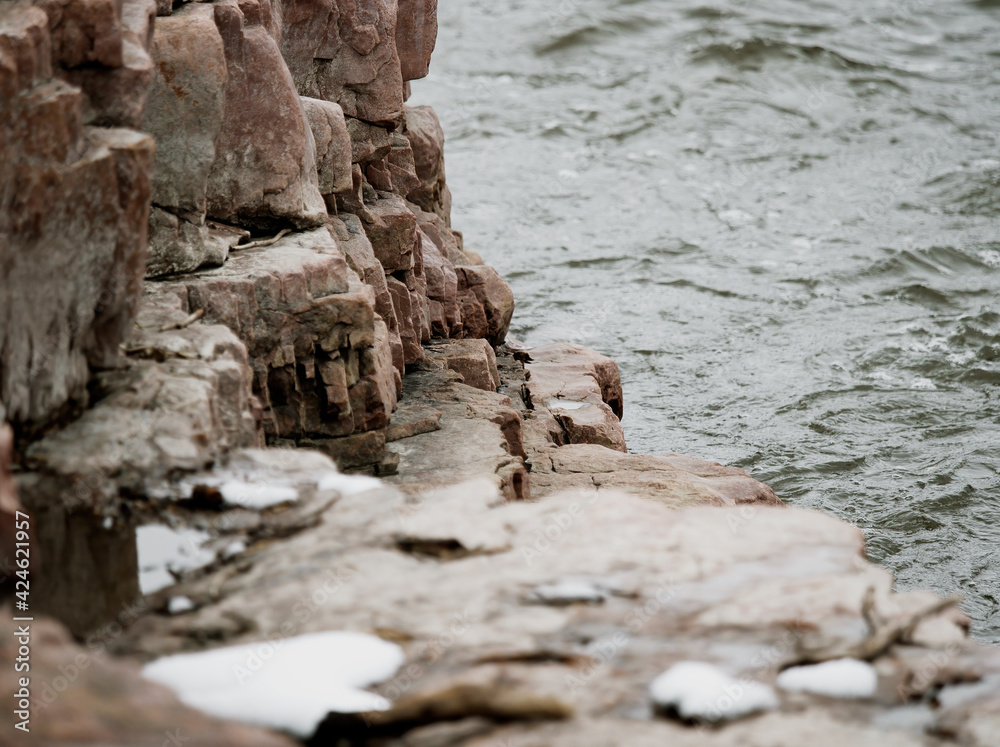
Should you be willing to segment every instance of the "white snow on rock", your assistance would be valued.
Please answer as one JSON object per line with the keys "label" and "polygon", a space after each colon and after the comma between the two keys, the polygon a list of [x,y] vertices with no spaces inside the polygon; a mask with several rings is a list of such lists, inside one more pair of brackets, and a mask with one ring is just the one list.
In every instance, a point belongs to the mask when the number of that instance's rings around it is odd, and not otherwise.
{"label": "white snow on rock", "polygon": [[536,586],[533,590],[534,597],[541,602],[554,605],[566,605],[580,602],[596,604],[605,601],[608,596],[607,591],[590,581],[574,579],[564,579],[558,582]]}
{"label": "white snow on rock", "polygon": [[159,524],[151,524],[137,527],[136,538],[138,556],[140,589],[143,594],[149,594],[173,584],[174,578],[169,571],[180,572],[195,569],[211,563],[215,558],[215,554],[201,546],[211,537],[207,532],[185,528],[175,529]]}
{"label": "white snow on rock", "polygon": [[335,490],[344,496],[352,495],[379,488],[383,483],[378,478],[361,475],[347,475],[336,472],[327,472],[318,482],[319,491]]}
{"label": "white snow on rock", "polygon": [[650,686],[650,694],[655,704],[664,709],[674,708],[683,719],[694,719],[712,722],[734,719],[759,711],[776,708],[778,701],[774,691],[766,685],[745,679],[737,680],[716,667],[703,662],[687,661],[677,663],[654,680]]}
{"label": "white snow on rock", "polygon": [[247,547],[246,542],[242,540],[234,540],[225,546],[222,551],[222,557],[226,560],[239,555],[246,551]]}
{"label": "white snow on rock", "polygon": [[293,502],[299,500],[299,493],[293,486],[277,484],[250,483],[237,480],[228,480],[218,488],[226,504],[251,509],[263,509],[284,503]]}
{"label": "white snow on rock", "polygon": [[194,603],[189,597],[181,595],[172,597],[169,599],[167,608],[169,614],[180,614],[194,609]]}
{"label": "white snow on rock", "polygon": [[589,405],[589,403],[564,399],[554,398],[549,398],[545,404],[546,408],[550,409],[574,410],[583,408]]}
{"label": "white snow on rock", "polygon": [[781,672],[777,679],[777,685],[783,690],[806,692],[836,698],[866,698],[874,695],[877,687],[877,673],[871,664],[855,659],[843,658],[812,665],[792,667]]}
{"label": "white snow on rock", "polygon": [[373,636],[354,632],[337,631],[303,635],[162,658],[143,667],[143,676],[173,690],[184,703],[214,716],[287,732],[304,739],[309,737],[329,712],[347,713],[387,709],[391,704],[380,696],[360,689],[393,677],[404,659],[402,648]]}

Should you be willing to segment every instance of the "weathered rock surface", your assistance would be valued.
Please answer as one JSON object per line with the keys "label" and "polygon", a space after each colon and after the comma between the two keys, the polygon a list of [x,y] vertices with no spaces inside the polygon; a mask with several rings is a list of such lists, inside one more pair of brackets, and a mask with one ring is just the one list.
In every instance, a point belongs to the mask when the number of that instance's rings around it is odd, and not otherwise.
{"label": "weathered rock surface", "polygon": [[18,498],[16,485],[11,472],[13,444],[13,430],[7,425],[0,422],[0,598],[4,598],[15,590],[16,555],[17,529],[16,524],[21,518],[17,515],[24,509]]}
{"label": "weathered rock surface", "polygon": [[[228,73],[225,90],[222,126],[215,143],[215,158],[208,173],[207,192],[207,215],[217,220],[264,228],[289,222],[301,228],[321,224],[326,216],[325,204],[319,192],[313,137],[291,75],[274,39],[252,14],[248,18],[236,3],[213,5],[215,21],[222,39]],[[245,4],[251,13],[256,4]]]}
{"label": "weathered rock surface", "polygon": [[137,320],[138,329],[129,351],[128,366],[101,374],[95,383],[99,401],[72,424],[30,444],[25,454],[24,471],[16,475],[21,499],[34,518],[33,531],[46,572],[34,578],[31,587],[32,609],[57,616],[81,636],[114,617],[121,604],[138,598],[135,553],[122,505],[129,497],[145,495],[149,484],[173,475],[207,467],[231,449],[259,443],[256,406],[250,390],[251,383],[246,348],[226,327],[194,324],[175,330],[163,327],[183,324],[188,317],[175,297],[144,303]]}
{"label": "weathered rock surface", "polygon": [[254,378],[254,390],[265,410],[265,433],[274,438],[335,437],[386,426],[397,399],[387,329],[376,317],[374,292],[350,270],[334,238],[325,227],[288,235],[265,247],[236,250],[223,267],[196,273],[158,285],[161,292],[176,294],[189,314],[203,309],[205,322],[226,325],[248,348]]}
{"label": "weathered rock surface", "polygon": [[207,207],[207,187],[209,174],[216,157],[216,142],[223,126],[225,98],[229,76],[222,38],[217,27],[212,5],[184,4],[171,15],[156,19],[152,51],[156,70],[150,90],[144,127],[157,141],[157,157],[154,178],[154,204],[198,226],[203,223]]}
{"label": "weathered rock surface", "polygon": [[140,297],[154,145],[152,139],[127,130],[85,128],[82,91],[58,78],[63,71],[52,63],[121,63],[121,33],[117,6],[97,9],[92,23],[73,6],[55,41],[50,35],[50,17],[38,7],[9,3],[0,8],[0,48],[6,61],[0,68],[0,160],[4,165],[0,179],[0,261],[5,267],[0,282],[0,401],[9,421],[22,428],[39,427],[73,405],[86,405],[89,365],[110,366],[119,358],[118,344],[133,320]]}
{"label": "weathered rock surface", "polygon": [[434,213],[441,217],[446,225],[450,225],[451,196],[445,181],[444,154],[444,134],[437,116],[429,106],[405,107],[405,134],[411,146],[417,175],[421,186],[406,197],[426,211]]}
{"label": "weathered rock surface", "polygon": [[529,377],[522,387],[529,405],[536,410],[548,410],[565,434],[566,443],[596,443],[621,451],[626,451],[624,435],[619,420],[622,414],[622,392],[617,365],[611,360],[593,351],[571,343],[555,343],[532,349],[525,354]]}
{"label": "weathered rock surface", "polygon": [[[214,631],[235,630],[227,620],[253,618],[255,630],[233,635],[243,641],[332,629],[374,632],[402,644],[409,660],[397,676],[376,689],[399,704],[361,728],[369,743],[377,744],[455,730],[456,743],[605,744],[672,742],[695,745],[773,744],[817,734],[817,723],[860,744],[945,744],[948,737],[934,730],[961,717],[968,744],[982,744],[1000,694],[998,682],[983,676],[1000,672],[1000,657],[962,640],[961,620],[926,593],[893,593],[891,577],[862,559],[863,541],[858,530],[815,512],[759,506],[674,509],[643,498],[610,491],[580,491],[550,496],[538,503],[504,502],[493,481],[473,481],[443,491],[407,497],[386,488],[342,497],[323,515],[323,523],[273,547],[260,547],[241,574],[227,574],[223,594],[184,616],[147,615],[122,637],[121,649],[147,656],[188,649]],[[647,693],[648,682],[674,662],[692,659],[713,662],[735,674],[771,684],[781,669],[825,651],[831,656],[875,635],[871,621],[900,631],[874,658],[880,685],[874,698],[848,702],[780,691],[779,712],[707,732],[653,717]],[[917,705],[921,719],[902,720],[911,698],[958,681],[983,681],[977,700],[962,702],[942,696],[938,710]],[[560,602],[557,592],[535,593],[570,583],[594,588],[596,602]],[[170,592],[207,600],[218,583],[210,573]],[[323,585],[330,553],[336,553],[339,568],[321,601],[311,595]],[[326,740],[350,734],[351,723],[331,718],[321,732]],[[862,612],[864,597],[873,594],[875,617]],[[269,605],[260,608],[260,589],[269,589]],[[927,673],[931,661],[947,662]]]}
{"label": "weathered rock surface", "polygon": [[352,184],[351,138],[340,106],[333,102],[302,97],[302,103],[314,138],[316,150],[316,164],[320,192],[326,199],[329,207],[333,195],[350,191]]}
{"label": "weathered rock surface", "polygon": [[490,392],[496,392],[501,383],[496,362],[496,357],[492,348],[485,340],[479,339],[450,341],[437,345],[431,344],[426,351],[426,355],[433,360],[440,362],[445,367],[460,374],[467,385]]}
{"label": "weathered rock surface", "polygon": [[437,31],[437,0],[398,0],[395,40],[400,61],[401,74],[404,81],[422,78],[428,74],[431,55],[435,46]]}
{"label": "weathered rock surface", "polygon": [[399,454],[399,475],[387,479],[407,490],[419,491],[434,487],[441,487],[474,477],[487,476],[494,480],[507,500],[527,500],[530,496],[530,482],[524,463],[525,454],[521,434],[521,418],[508,396],[468,385],[461,374],[446,368],[444,361],[449,358],[448,348],[468,349],[464,341],[449,341],[436,346],[437,352],[404,379],[402,401],[405,406],[412,403],[439,413],[435,429],[393,441],[391,449]]}

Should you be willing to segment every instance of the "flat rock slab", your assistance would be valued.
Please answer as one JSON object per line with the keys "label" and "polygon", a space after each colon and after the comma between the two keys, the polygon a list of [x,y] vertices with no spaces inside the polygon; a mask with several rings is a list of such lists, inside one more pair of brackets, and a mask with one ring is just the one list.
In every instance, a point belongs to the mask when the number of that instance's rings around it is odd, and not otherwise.
{"label": "flat rock slab", "polygon": [[590,349],[570,343],[555,343],[520,352],[528,376],[522,388],[530,408],[547,409],[565,433],[566,442],[599,444],[622,452],[627,451],[621,423],[623,397],[618,369],[614,361]]}
{"label": "flat rock slab", "polygon": [[[206,641],[250,641],[334,629],[374,633],[401,643],[408,658],[398,675],[375,689],[399,704],[363,732],[372,744],[428,744],[421,738],[452,733],[455,744],[633,744],[672,743],[698,745],[778,744],[777,738],[823,740],[817,727],[857,744],[944,744],[918,726],[892,717],[916,693],[899,687],[916,680],[932,656],[944,656],[948,664],[923,681],[923,689],[1000,671],[1000,653],[968,644],[952,611],[938,611],[920,619],[937,601],[928,593],[894,593],[890,574],[863,560],[863,538],[857,529],[814,511],[758,506],[673,510],[648,499],[609,491],[577,491],[550,496],[541,502],[506,502],[492,481],[481,479],[436,492],[407,496],[389,488],[343,497],[324,514],[322,523],[276,545],[259,547],[238,572],[217,580],[210,575],[179,586],[171,592],[206,601],[190,614],[145,616],[123,635],[119,649],[145,657],[198,648]],[[653,717],[647,691],[650,681],[677,661],[695,659],[772,686],[778,672],[817,649],[851,643],[870,635],[862,613],[863,598],[873,594],[878,615],[910,630],[875,659],[880,685],[872,698],[847,702],[780,690],[777,712],[705,732]],[[961,714],[967,744],[981,744],[994,715],[1000,688],[988,685],[977,698],[934,710],[930,719],[944,725]],[[601,592],[588,598],[560,599],[557,589],[588,586]],[[344,736],[351,727],[334,718],[323,737]],[[234,628],[232,620],[250,621],[251,629]],[[940,627],[955,633],[946,645]]]}
{"label": "flat rock slab", "polygon": [[498,484],[509,499],[518,500],[528,497],[528,480],[523,461],[519,415],[508,396],[472,387],[465,383],[461,375],[445,367],[441,361],[429,360],[421,370],[411,372],[404,380],[402,402],[404,417],[408,407],[419,406],[441,413],[433,430],[393,441],[392,450],[400,455],[399,474],[388,479],[408,492],[417,492],[487,475]]}
{"label": "flat rock slab", "polygon": [[460,374],[467,385],[490,392],[495,392],[501,384],[493,349],[485,339],[465,339],[463,340],[446,340],[434,341],[425,348],[425,355],[433,360],[439,361],[447,368]]}

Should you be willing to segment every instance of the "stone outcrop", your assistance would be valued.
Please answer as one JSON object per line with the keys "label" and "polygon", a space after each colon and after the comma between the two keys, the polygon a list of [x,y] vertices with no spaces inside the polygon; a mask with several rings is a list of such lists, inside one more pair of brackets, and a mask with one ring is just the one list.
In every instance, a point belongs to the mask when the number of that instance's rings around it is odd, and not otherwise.
{"label": "stone outcrop", "polygon": [[[238,572],[197,574],[171,591],[196,601],[196,609],[186,614],[145,616],[122,637],[119,649],[147,657],[189,649],[222,631],[226,640],[253,641],[332,629],[372,632],[400,643],[408,657],[398,675],[376,689],[396,703],[392,710],[353,720],[333,715],[319,728],[318,744],[355,737],[368,744],[419,744],[436,734],[446,744],[653,744],[772,744],[805,738],[820,723],[836,739],[858,744],[946,744],[945,725],[961,722],[966,744],[989,744],[988,729],[1000,692],[991,676],[1000,673],[1000,657],[964,641],[964,617],[928,593],[894,593],[890,575],[865,561],[860,531],[817,512],[766,506],[676,508],[612,490],[578,490],[552,495],[539,502],[506,501],[494,482],[480,479],[429,492],[403,494],[384,487],[342,497],[323,514],[321,526],[299,533],[280,546],[260,547]],[[847,655],[865,646],[878,674],[878,690],[869,698],[842,700],[780,691],[776,711],[709,732],[653,716],[648,684],[673,663],[690,659],[712,662],[747,680],[772,684],[785,666]],[[322,583],[331,552],[339,559],[334,589],[306,615],[295,614]],[[922,696],[942,689],[939,708],[919,704]],[[251,618],[256,628],[243,634],[231,621]],[[980,689],[962,698],[965,681],[981,681]],[[259,605],[260,589],[269,589],[269,604]],[[223,595],[213,593],[226,577]]]}
{"label": "stone outcrop", "polygon": [[[204,307],[207,321],[229,325],[248,347],[254,370],[254,392],[263,402],[267,438],[297,441],[356,436],[369,447],[379,437],[361,435],[386,427],[407,366],[418,363],[431,336],[485,338],[496,346],[505,338],[513,309],[513,295],[496,273],[462,250],[460,237],[450,229],[443,169],[443,132],[429,108],[403,110],[403,82],[425,75],[436,32],[436,2],[311,3],[286,1],[281,3],[189,3],[166,9],[153,30],[151,51],[154,69],[143,126],[159,143],[153,188],[148,275],[177,292],[190,312]],[[307,299],[287,285],[299,279],[288,274],[303,257],[288,255],[295,242],[340,252],[372,294],[343,283]],[[323,444],[331,453],[346,459],[350,444]],[[332,342],[351,326],[350,340]]]}
{"label": "stone outcrop", "polygon": [[[87,127],[92,118],[84,91],[68,82],[70,71],[85,66],[112,74],[123,62],[122,4],[49,3],[39,7],[23,3],[6,4],[0,13],[0,133],[0,243],[4,270],[0,279],[0,414],[24,430],[36,429],[76,406],[86,406],[90,366],[107,367],[119,360],[119,344],[128,331],[141,298],[154,140],[131,130]],[[139,107],[144,91],[121,104]]]}

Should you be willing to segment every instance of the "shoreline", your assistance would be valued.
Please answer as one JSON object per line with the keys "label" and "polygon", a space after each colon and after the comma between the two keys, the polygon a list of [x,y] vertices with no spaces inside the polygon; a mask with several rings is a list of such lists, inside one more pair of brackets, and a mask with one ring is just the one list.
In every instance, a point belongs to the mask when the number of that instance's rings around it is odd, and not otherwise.
{"label": "shoreline", "polygon": [[[929,592],[893,593],[891,575],[865,561],[860,531],[821,513],[785,507],[771,489],[739,469],[679,454],[629,455],[620,421],[624,406],[617,364],[592,350],[568,342],[528,348],[507,337],[515,300],[504,280],[451,227],[442,130],[431,108],[405,106],[411,81],[426,75],[436,32],[436,2],[369,3],[370,18],[302,19],[268,3],[171,4],[126,0],[125,11],[79,24],[84,54],[43,9],[27,4],[5,7],[0,39],[19,50],[6,103],[36,129],[28,134],[0,120],[23,199],[10,208],[11,270],[1,287],[22,305],[3,328],[7,357],[0,415],[25,437],[0,456],[4,465],[18,455],[13,475],[0,475],[0,510],[6,521],[30,513],[33,581],[34,730],[55,743],[92,738],[136,745],[177,726],[212,743],[292,744],[273,732],[206,716],[139,676],[134,664],[170,655],[333,631],[365,633],[399,646],[404,663],[395,676],[371,683],[392,705],[385,711],[317,720],[314,743],[338,737],[373,744],[639,744],[667,739],[709,745],[822,734],[827,743],[983,743],[1000,710],[1000,651],[969,642],[965,616]],[[716,732],[698,730],[650,703],[649,684],[671,666],[695,658],[742,677],[712,705],[726,724]],[[754,719],[729,718],[752,684],[775,690],[782,669],[848,657],[871,661],[878,686],[865,696],[842,701],[783,689]],[[0,683],[14,684],[13,648],[4,647]],[[70,686],[91,707],[81,710],[60,695]],[[4,551],[10,558],[15,534],[4,525]],[[5,734],[17,728],[9,711],[0,721]]]}

